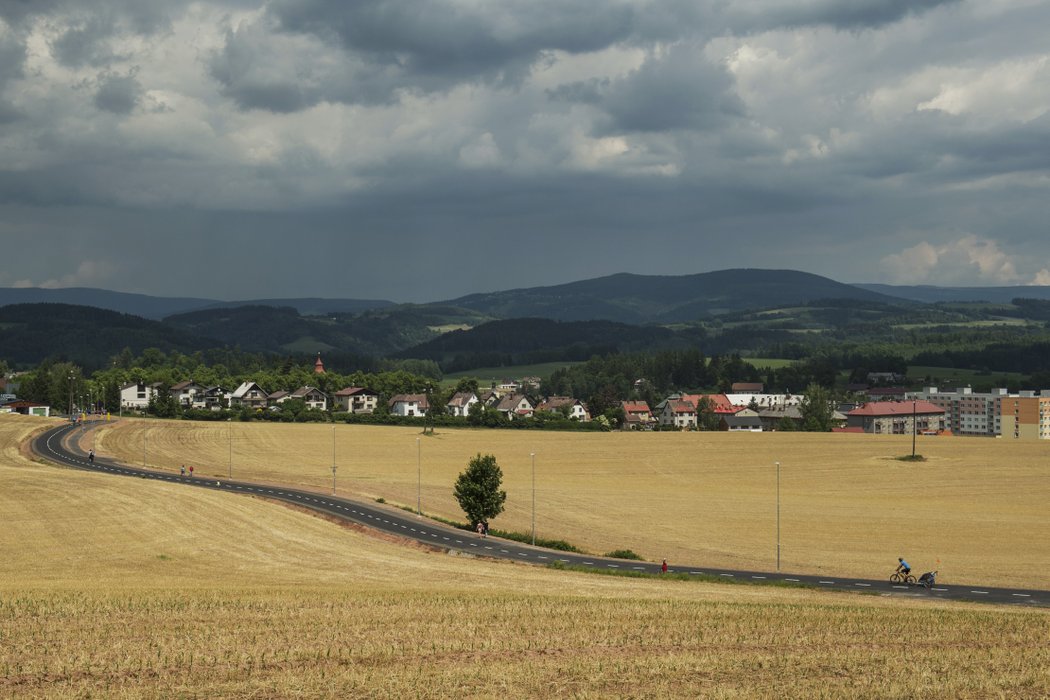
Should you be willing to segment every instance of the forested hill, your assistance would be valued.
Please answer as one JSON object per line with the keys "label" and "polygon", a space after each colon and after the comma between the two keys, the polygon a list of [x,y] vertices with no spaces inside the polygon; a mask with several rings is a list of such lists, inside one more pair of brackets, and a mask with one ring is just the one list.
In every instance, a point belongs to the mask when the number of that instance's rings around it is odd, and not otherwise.
{"label": "forested hill", "polygon": [[681,276],[645,276],[625,273],[555,286],[519,289],[466,296],[446,303],[500,318],[535,317],[566,321],[602,319],[635,324],[655,322],[668,323],[696,320],[731,311],[805,303],[825,299],[844,299],[893,303],[901,303],[901,299],[841,283],[810,273],[788,270],[737,269]]}
{"label": "forested hill", "polygon": [[0,307],[0,358],[14,365],[35,365],[48,356],[70,361],[89,369],[100,368],[125,347],[137,355],[148,348],[156,348],[165,352],[176,351],[187,354],[216,346],[215,341],[165,324],[131,315],[90,307],[51,303],[45,304],[19,304]]}
{"label": "forested hill", "polygon": [[482,366],[496,366],[516,364],[527,364],[557,360],[584,360],[596,354],[650,350],[689,345],[703,335],[702,329],[677,333],[666,328],[651,326],[635,326],[609,321],[587,321],[567,322],[535,318],[520,318],[488,322],[472,329],[452,331],[427,342],[399,353],[401,358],[428,359],[438,361],[444,370],[450,372]]}

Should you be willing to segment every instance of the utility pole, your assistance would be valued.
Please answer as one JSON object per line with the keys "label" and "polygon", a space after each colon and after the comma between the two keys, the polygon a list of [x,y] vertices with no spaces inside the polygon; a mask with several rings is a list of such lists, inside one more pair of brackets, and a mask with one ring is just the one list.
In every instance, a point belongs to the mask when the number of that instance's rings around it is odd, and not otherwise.
{"label": "utility pole", "polygon": [[417,447],[417,515],[421,515],[421,447],[420,438],[416,437]]}
{"label": "utility pole", "polygon": [[336,473],[337,469],[336,458],[336,436],[335,425],[333,422],[332,429],[332,463],[331,467],[332,473],[332,495],[336,496]]}
{"label": "utility pole", "polygon": [[228,425],[229,449],[228,476],[228,478],[232,480],[232,449],[233,445],[232,438],[232,423]]}

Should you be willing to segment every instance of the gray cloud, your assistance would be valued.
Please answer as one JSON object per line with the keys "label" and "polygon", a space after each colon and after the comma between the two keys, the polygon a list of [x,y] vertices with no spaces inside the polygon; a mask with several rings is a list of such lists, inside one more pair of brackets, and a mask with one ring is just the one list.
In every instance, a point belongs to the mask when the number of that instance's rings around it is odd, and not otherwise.
{"label": "gray cloud", "polygon": [[613,84],[601,104],[612,119],[610,131],[663,131],[681,129],[710,129],[725,124],[727,120],[744,116],[745,106],[736,94],[733,80],[722,65],[714,65],[704,57],[699,47],[679,44],[671,48],[665,55],[650,58],[638,69],[622,80]]}
{"label": "gray cloud", "polygon": [[[675,274],[732,266],[798,267],[848,281],[875,277],[872,261],[885,260],[894,279],[923,272],[906,264],[913,249],[937,253],[940,279],[978,279],[965,255],[983,255],[982,281],[1011,269],[1019,280],[1033,279],[1050,264],[1044,219],[1050,179],[1050,58],[1041,29],[1050,23],[1050,7],[970,2],[622,0],[595,11],[593,3],[513,0],[507,3],[299,0],[24,2],[0,0],[0,240],[0,282],[78,280],[136,291],[242,297],[306,294],[430,299],[486,289],[554,283],[618,271]],[[206,259],[218,269],[236,267],[246,252],[260,274],[248,278],[199,272],[172,282],[167,266]],[[286,274],[299,266],[317,274]]]}
{"label": "gray cloud", "polygon": [[114,114],[123,115],[130,114],[139,102],[142,88],[135,76],[137,70],[133,69],[124,75],[120,75],[112,73],[103,73],[98,76],[98,86],[94,99],[95,105],[100,109]]}

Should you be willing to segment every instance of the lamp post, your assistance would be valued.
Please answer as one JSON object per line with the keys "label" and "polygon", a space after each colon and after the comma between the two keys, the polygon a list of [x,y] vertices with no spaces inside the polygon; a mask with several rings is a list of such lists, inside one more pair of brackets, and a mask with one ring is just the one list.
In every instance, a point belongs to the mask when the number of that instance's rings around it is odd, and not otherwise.
{"label": "lamp post", "polygon": [[332,463],[331,467],[332,473],[332,495],[336,496],[336,473],[337,469],[336,458],[336,438],[335,425],[333,422],[332,429]]}
{"label": "lamp post", "polygon": [[779,460],[776,464],[777,492],[776,521],[777,533],[777,571],[780,570],[781,553],[780,534],[780,464]]}
{"label": "lamp post", "polygon": [[536,542],[536,500],[535,477],[535,452],[530,453],[532,469],[532,545],[535,546]]}
{"label": "lamp post", "polygon": [[421,447],[420,438],[416,437],[417,447],[417,515],[421,515]]}

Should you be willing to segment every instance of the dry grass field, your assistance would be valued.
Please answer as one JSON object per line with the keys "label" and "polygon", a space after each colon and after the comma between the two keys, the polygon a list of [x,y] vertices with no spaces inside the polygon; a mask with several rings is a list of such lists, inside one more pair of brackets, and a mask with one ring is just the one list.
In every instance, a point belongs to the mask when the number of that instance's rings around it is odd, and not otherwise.
{"label": "dry grass field", "polygon": [[[599,576],[455,557],[398,544],[283,506],[239,496],[57,468],[31,462],[16,447],[43,419],[0,418],[0,697],[203,697],[266,698],[311,697],[700,697],[725,698],[1046,697],[1050,692],[1050,612],[764,587]],[[197,435],[206,446],[211,431],[198,427]],[[109,440],[133,432],[124,427],[108,434]],[[152,424],[152,431],[180,425]]]}
{"label": "dry grass field", "polygon": [[339,493],[415,507],[420,472],[422,509],[427,513],[460,520],[463,516],[452,495],[452,483],[476,452],[495,454],[503,470],[508,510],[493,523],[497,528],[527,532],[531,527],[531,453],[536,452],[537,531],[540,536],[567,540],[596,554],[626,547],[651,560],[768,570],[776,567],[776,461],[782,463],[780,484],[782,570],[877,578],[888,575],[902,554],[919,570],[940,569],[944,582],[1050,588],[1050,443],[969,438],[919,437],[918,451],[929,459],[923,463],[906,463],[893,458],[911,453],[911,437],[841,434],[616,433],[600,434],[452,429],[421,437],[417,428],[125,420],[105,425],[94,439],[99,455],[142,465],[144,441],[148,465],[171,470],[192,463],[199,473],[225,477],[232,463],[233,477],[330,491],[334,441]]}

